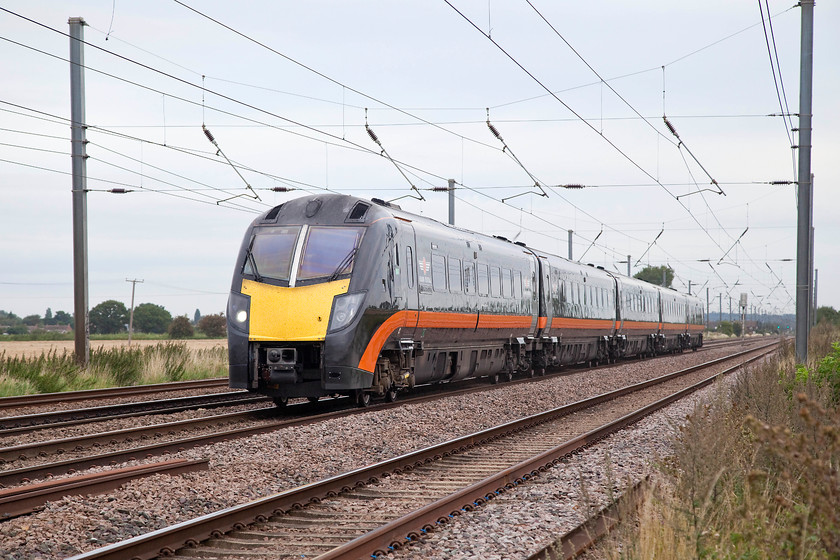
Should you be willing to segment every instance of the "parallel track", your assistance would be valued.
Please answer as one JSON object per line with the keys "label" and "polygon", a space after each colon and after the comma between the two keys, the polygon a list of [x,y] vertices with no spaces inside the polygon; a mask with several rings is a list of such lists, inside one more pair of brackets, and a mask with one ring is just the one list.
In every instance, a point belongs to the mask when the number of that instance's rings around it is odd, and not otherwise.
{"label": "parallel track", "polygon": [[[660,385],[748,353],[762,352],[754,360],[770,352],[764,347],[724,358],[474,434],[338,476],[215,513],[74,557],[78,560],[98,558],[151,558],[159,554],[187,557],[242,557],[254,554],[277,558],[323,555],[319,559],[346,559],[381,554],[393,547],[399,547],[445,520],[479,506],[496,495],[532,478],[569,455],[714,380],[715,375],[663,398],[660,393],[646,398],[650,404],[640,409],[631,403],[620,405],[618,400],[641,391],[663,393]],[[608,414],[620,417],[602,426],[601,420]],[[586,427],[568,427],[587,418]],[[726,371],[740,368],[742,363]],[[614,411],[623,405],[623,412]]]}

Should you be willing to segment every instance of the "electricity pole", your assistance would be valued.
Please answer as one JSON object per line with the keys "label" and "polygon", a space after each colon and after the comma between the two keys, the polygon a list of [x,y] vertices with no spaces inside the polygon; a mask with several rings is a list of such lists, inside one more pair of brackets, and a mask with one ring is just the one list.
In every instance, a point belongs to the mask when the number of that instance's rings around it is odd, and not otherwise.
{"label": "electricity pole", "polygon": [[813,63],[813,20],[814,0],[801,0],[799,4],[801,8],[800,96],[799,113],[798,177],[797,248],[796,293],[796,335],[795,344],[796,358],[799,363],[807,363],[807,353],[809,322],[809,309],[812,303],[809,265],[811,261],[811,234],[810,229],[812,176],[811,169],[812,97]]}
{"label": "electricity pole", "polygon": [[126,279],[126,281],[132,283],[132,294],[131,299],[130,318],[128,332],[128,346],[130,347],[131,343],[133,328],[134,303],[135,289],[137,283],[143,283],[145,280],[131,279]]}
{"label": "electricity pole", "polygon": [[74,290],[74,318],[75,360],[78,365],[87,366],[89,359],[88,275],[86,183],[87,174],[86,167],[86,131],[84,75],[83,28],[86,24],[82,18],[75,17],[68,20],[70,28],[71,139],[72,183]]}
{"label": "electricity pole", "polygon": [[454,197],[455,189],[455,179],[448,179],[448,191],[449,213],[449,225],[455,225],[455,195]]}

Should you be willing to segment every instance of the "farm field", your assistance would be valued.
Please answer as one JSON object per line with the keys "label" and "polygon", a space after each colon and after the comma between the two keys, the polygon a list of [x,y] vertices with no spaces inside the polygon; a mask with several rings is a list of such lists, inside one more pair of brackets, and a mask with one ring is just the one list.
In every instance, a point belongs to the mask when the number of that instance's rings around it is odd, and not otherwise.
{"label": "farm field", "polygon": [[[60,341],[0,341],[0,356],[4,353],[7,358],[16,357],[35,357],[53,350],[60,354],[64,352],[72,353],[74,349],[74,341],[70,340]],[[227,348],[227,339],[189,339],[175,341],[186,343],[188,349],[192,351],[210,349],[216,347]],[[95,340],[90,343],[91,350],[99,348],[108,349],[128,346],[128,340]],[[134,348],[153,346],[167,341],[164,340],[132,340],[131,345]]]}

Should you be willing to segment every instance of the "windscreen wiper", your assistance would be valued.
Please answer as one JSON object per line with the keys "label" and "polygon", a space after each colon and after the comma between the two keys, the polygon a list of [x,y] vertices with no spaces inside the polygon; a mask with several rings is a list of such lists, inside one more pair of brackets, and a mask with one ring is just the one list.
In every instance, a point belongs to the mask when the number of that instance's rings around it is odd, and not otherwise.
{"label": "windscreen wiper", "polygon": [[259,272],[257,266],[255,258],[252,251],[253,239],[251,243],[247,250],[247,255],[248,261],[252,269],[252,271],[256,281],[260,282],[262,281],[262,277]]}
{"label": "windscreen wiper", "polygon": [[340,274],[350,266],[354,259],[355,254],[358,248],[354,247],[339,264],[336,269],[329,278],[328,281],[332,281],[336,279]]}

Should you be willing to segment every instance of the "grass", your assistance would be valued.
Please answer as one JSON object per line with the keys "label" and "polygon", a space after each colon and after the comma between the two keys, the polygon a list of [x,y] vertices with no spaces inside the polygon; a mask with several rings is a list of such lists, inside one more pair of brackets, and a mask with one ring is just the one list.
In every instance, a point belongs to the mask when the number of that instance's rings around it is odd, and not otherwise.
{"label": "grass", "polygon": [[91,347],[89,367],[83,368],[76,364],[73,353],[65,351],[61,353],[52,350],[37,357],[7,357],[5,352],[0,352],[0,397],[39,393],[45,393],[169,382],[173,381],[219,377],[227,375],[227,351],[221,347],[191,351],[184,341],[165,341],[152,346],[128,348],[122,347],[108,349]]}
{"label": "grass", "polygon": [[609,560],[630,560],[656,558],[751,560],[756,559],[840,559],[840,402],[840,331],[826,325],[813,329],[808,365],[796,365],[792,345],[788,344],[780,355],[739,376],[727,391],[720,386],[715,397],[701,401],[674,434],[675,454],[662,462],[635,524],[624,524],[620,534],[602,551]]}

